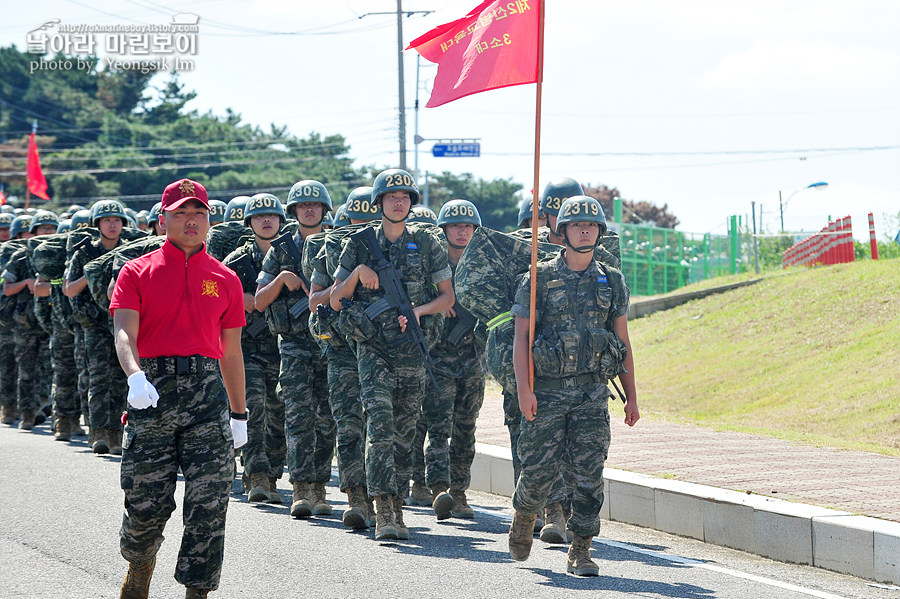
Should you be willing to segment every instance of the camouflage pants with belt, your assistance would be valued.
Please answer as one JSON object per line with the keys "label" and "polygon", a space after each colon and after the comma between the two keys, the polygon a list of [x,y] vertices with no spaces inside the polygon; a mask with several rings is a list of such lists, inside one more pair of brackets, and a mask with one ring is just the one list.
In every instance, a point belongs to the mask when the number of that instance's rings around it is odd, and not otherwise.
{"label": "camouflage pants with belt", "polygon": [[365,422],[360,394],[359,376],[356,355],[348,345],[329,346],[327,350],[327,359],[329,390],[329,399],[336,426],[336,442],[340,489],[344,491],[357,486],[366,486],[364,453],[365,441]]}
{"label": "camouflage pants with belt", "polygon": [[[521,462],[519,458],[518,445],[523,419],[518,404],[518,397],[503,390],[504,422],[508,429],[513,466],[514,484],[518,482],[521,470]],[[548,503],[561,503],[566,510],[570,508],[571,489],[567,481],[572,480],[567,460],[565,461],[554,482],[547,500]]]}
{"label": "camouflage pants with belt", "polygon": [[[435,373],[440,389],[435,389],[432,383],[427,382],[422,409],[422,416],[418,419],[416,437],[413,447],[413,482],[422,482],[420,471],[425,470],[424,482],[429,488],[440,482],[453,489],[466,490],[470,484],[471,468],[475,453],[475,424],[484,399],[485,377],[478,372],[469,372],[463,377],[451,377]],[[428,446],[423,448],[426,431],[428,435]]]}
{"label": "camouflage pants with belt", "polygon": [[573,512],[566,527],[581,536],[595,536],[599,533],[600,523],[599,512],[604,500],[603,485],[603,472],[610,441],[610,428],[607,402],[608,392],[602,385],[586,385],[581,387],[537,392],[538,414],[532,422],[522,419],[518,447],[521,469],[512,504],[518,513],[539,514],[545,504],[563,463],[569,462],[574,484],[571,508]]}
{"label": "camouflage pants with belt", "polygon": [[19,326],[14,331],[14,345],[17,364],[16,387],[16,397],[19,411],[35,411],[40,408],[43,394],[38,387],[46,387],[43,381],[38,380],[41,370],[40,361],[41,345],[47,346],[49,337],[42,330],[35,328],[31,329]]}
{"label": "camouflage pants with belt", "polygon": [[81,414],[77,391],[77,375],[75,359],[74,335],[66,329],[55,325],[50,343],[53,366],[53,377],[52,400],[58,416],[78,418]]}
{"label": "camouflage pants with belt", "polygon": [[8,327],[0,325],[0,401],[4,407],[11,407],[15,408],[17,404],[17,375],[16,356],[14,336],[12,329]]}
{"label": "camouflage pants with belt", "polygon": [[285,434],[285,408],[277,392],[278,378],[278,354],[261,354],[248,347],[244,347],[244,355],[246,402],[249,411],[248,428],[248,441],[242,448],[242,461],[244,472],[248,474],[264,473],[273,478],[280,478],[283,472],[287,449]]}
{"label": "camouflage pants with belt", "polygon": [[84,334],[84,329],[79,325],[75,325],[74,340],[74,352],[75,364],[77,375],[77,396],[80,412],[84,415],[86,423],[90,424],[88,399],[89,376],[85,349]]}
{"label": "camouflage pants with belt", "polygon": [[104,428],[121,431],[121,413],[125,409],[128,385],[127,380],[119,364],[115,354],[114,339],[109,329],[104,326],[90,326],[84,328],[86,356],[89,376],[88,401],[90,416],[90,426],[94,429]]}
{"label": "camouflage pants with belt", "polygon": [[320,355],[320,349],[308,335],[290,336],[281,335],[278,342],[280,354],[279,391],[285,406],[285,425],[287,440],[287,459],[290,482],[326,483],[330,480],[336,428],[328,397],[327,363]]}
{"label": "camouflage pants with belt", "polygon": [[140,410],[129,409],[123,444],[120,480],[125,496],[125,508],[120,535],[120,550],[124,558],[131,562],[146,561],[156,555],[164,538],[163,530],[176,505],[174,495],[180,467],[185,483],[183,503],[184,530],[174,578],[184,586],[216,590],[220,578],[223,559],[226,514],[233,477],[234,459],[233,441],[229,421],[228,402],[216,359],[199,358],[197,371],[187,375],[175,375],[174,370],[161,372],[155,359],[141,359],[141,366],[160,395],[157,407]]}
{"label": "camouflage pants with belt", "polygon": [[381,348],[367,342],[358,345],[357,354],[362,401],[367,421],[367,435],[365,456],[367,488],[369,496],[391,495],[404,496],[410,478],[412,465],[412,444],[414,440],[416,424],[423,400],[426,375],[422,359],[419,355],[408,350],[394,349],[390,361],[381,355]]}

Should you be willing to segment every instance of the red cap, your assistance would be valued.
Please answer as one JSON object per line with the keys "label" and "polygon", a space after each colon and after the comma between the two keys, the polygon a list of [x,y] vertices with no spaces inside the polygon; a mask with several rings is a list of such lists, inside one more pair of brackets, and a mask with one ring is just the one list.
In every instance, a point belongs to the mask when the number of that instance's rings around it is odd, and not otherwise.
{"label": "red cap", "polygon": [[173,182],[167,186],[162,196],[161,205],[161,211],[167,211],[176,209],[188,200],[199,200],[209,211],[210,207],[205,187],[199,183],[186,178]]}

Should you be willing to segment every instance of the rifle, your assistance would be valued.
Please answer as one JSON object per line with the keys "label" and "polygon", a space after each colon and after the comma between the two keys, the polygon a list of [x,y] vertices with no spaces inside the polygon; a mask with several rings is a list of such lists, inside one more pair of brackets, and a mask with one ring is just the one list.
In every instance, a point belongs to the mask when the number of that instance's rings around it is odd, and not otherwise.
{"label": "rifle", "polygon": [[[286,232],[272,241],[270,246],[282,249],[297,265],[297,271],[296,275],[301,279],[307,290],[310,289],[310,283],[302,271],[302,255],[290,232]],[[309,309],[309,303],[308,296],[303,293],[303,297],[290,307],[288,311],[293,318],[299,319],[302,314]]]}
{"label": "rifle", "polygon": [[[258,274],[249,255],[243,254],[238,258],[225,265],[238,274],[242,281],[247,280],[256,281]],[[245,327],[246,331],[254,338],[258,337],[262,332],[268,328],[265,318],[256,318],[253,322]]]}
{"label": "rifle", "polygon": [[74,256],[76,252],[80,250],[82,247],[86,247],[86,253],[88,257],[88,261],[95,259],[101,255],[100,249],[92,245],[93,238],[87,235],[78,240],[71,248],[70,253]]}
{"label": "rifle", "polygon": [[452,308],[456,316],[452,319],[454,323],[446,340],[452,345],[457,345],[464,335],[472,331],[477,321],[476,318],[457,301]]}
{"label": "rifle", "polygon": [[[370,305],[365,312],[368,317],[372,318],[389,308],[396,308],[401,315],[406,317],[407,322],[404,336],[415,345],[423,359],[426,370],[436,389],[441,390],[433,373],[433,361],[428,350],[424,333],[419,324],[396,269],[385,259],[372,227],[366,227],[350,235],[352,239],[361,241],[375,261],[375,269],[378,275],[381,288],[385,290],[385,297]],[[403,341],[403,337],[397,341]]]}

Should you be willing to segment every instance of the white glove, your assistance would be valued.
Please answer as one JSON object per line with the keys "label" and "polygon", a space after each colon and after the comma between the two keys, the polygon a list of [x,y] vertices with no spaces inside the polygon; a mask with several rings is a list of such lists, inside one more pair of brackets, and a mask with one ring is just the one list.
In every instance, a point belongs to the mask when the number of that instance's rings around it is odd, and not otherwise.
{"label": "white glove", "polygon": [[232,431],[234,444],[234,448],[237,449],[241,447],[247,443],[248,439],[247,424],[247,420],[237,420],[231,417],[230,422]]}
{"label": "white glove", "polygon": [[138,371],[127,378],[129,389],[127,399],[129,406],[135,409],[145,409],[149,407],[157,407],[159,395],[155,387],[147,379],[144,371]]}

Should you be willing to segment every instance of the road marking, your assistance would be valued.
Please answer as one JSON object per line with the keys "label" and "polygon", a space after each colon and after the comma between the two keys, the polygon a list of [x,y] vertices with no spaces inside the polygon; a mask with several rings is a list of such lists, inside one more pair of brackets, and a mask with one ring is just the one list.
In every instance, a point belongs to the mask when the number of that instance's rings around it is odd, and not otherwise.
{"label": "road marking", "polygon": [[[595,538],[593,542],[623,550],[677,563],[707,570],[734,577],[739,578],[782,589],[807,595],[821,599],[849,599],[846,597],[807,588],[776,580],[751,574],[705,562],[666,553],[646,549],[633,545],[610,540]],[[500,514],[496,512],[472,506],[476,512],[495,517],[505,521],[511,521],[511,517],[505,514]]]}

